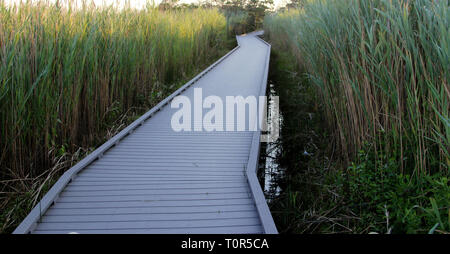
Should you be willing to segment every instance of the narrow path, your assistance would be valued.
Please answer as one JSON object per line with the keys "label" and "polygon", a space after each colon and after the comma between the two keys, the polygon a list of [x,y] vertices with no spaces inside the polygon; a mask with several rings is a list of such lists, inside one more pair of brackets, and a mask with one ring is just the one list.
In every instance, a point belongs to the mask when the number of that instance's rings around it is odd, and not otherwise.
{"label": "narrow path", "polygon": [[[171,118],[178,109],[170,108],[170,100],[177,95],[182,95],[194,101],[194,88],[202,88],[202,97],[217,96],[224,102],[226,96],[257,96],[265,94],[270,46],[253,33],[237,37],[239,46],[226,55],[109,141],[64,174],[16,230],[14,233],[227,233],[277,233],[274,223],[256,178],[256,171],[258,159],[260,131],[190,131],[174,132],[171,127]],[[203,109],[203,116],[209,110]],[[194,126],[200,123],[194,121]]]}

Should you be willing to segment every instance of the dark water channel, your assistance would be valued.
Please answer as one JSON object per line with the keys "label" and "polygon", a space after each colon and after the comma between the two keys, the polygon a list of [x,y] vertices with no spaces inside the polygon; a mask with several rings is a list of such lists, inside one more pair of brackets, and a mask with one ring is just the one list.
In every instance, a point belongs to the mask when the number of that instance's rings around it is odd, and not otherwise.
{"label": "dark water channel", "polygon": [[[285,169],[278,163],[278,159],[282,150],[282,143],[278,140],[274,142],[263,142],[261,146],[258,175],[259,180],[262,187],[265,195],[268,202],[277,197],[281,192],[281,188],[279,185],[279,180],[283,178],[284,173]],[[268,111],[270,115],[275,109],[273,96],[277,96],[274,82],[269,79],[268,84],[269,89],[267,94],[268,98]],[[278,106],[279,119],[279,123],[280,139],[281,137],[283,122],[283,115],[281,111]]]}
{"label": "dark water channel", "polygon": [[315,93],[314,87],[310,85],[306,76],[298,72],[292,61],[292,57],[280,52],[272,52],[271,57],[267,94],[268,98],[268,110],[269,114],[274,108],[274,101],[273,96],[278,96],[279,128],[279,137],[276,141],[268,143],[261,143],[258,176],[270,207],[276,210],[278,214],[284,212],[287,202],[292,201],[291,194],[307,191],[309,187],[305,185],[308,180],[301,175],[315,168],[323,168],[323,163],[328,162],[322,158],[330,142],[325,137],[327,132],[323,123],[323,117]]}

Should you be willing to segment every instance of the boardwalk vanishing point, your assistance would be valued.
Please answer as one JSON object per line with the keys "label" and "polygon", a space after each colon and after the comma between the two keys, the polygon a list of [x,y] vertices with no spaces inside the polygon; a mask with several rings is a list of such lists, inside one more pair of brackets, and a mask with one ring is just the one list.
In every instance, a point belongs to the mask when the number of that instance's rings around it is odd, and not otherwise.
{"label": "boardwalk vanishing point", "polygon": [[218,131],[174,132],[171,127],[171,117],[176,110],[170,107],[171,100],[180,94],[190,98],[194,97],[194,88],[202,88],[203,96],[214,95],[223,99],[227,96],[265,96],[270,56],[270,45],[258,37],[260,32],[237,36],[238,46],[205,70],[63,174],[49,191],[15,230],[15,234],[41,233],[60,234],[71,233],[155,233],[159,234],[170,233],[184,234],[188,233],[250,233],[278,233],[256,175],[258,164],[261,131]]}

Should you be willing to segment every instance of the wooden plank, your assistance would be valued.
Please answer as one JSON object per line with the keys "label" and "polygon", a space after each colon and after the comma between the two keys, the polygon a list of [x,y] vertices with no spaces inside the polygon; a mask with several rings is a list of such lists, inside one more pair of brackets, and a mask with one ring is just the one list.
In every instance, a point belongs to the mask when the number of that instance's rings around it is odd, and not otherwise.
{"label": "wooden plank", "polygon": [[168,141],[172,141],[177,142],[182,141],[191,142],[189,141],[204,142],[238,142],[245,143],[245,141],[251,140],[251,135],[240,136],[228,135],[170,135],[177,132],[172,132],[168,130],[166,135],[131,135],[126,138],[127,141],[135,141],[144,142],[161,141],[165,142]]}
{"label": "wooden plank", "polygon": [[184,214],[188,214],[195,213],[199,214],[204,213],[219,213],[230,212],[251,211],[255,211],[255,204],[228,204],[226,205],[216,205],[188,206],[166,207],[133,207],[97,208],[52,208],[47,211],[46,215],[51,216],[81,215],[103,215],[126,214],[177,214],[175,215]]}
{"label": "wooden plank", "polygon": [[125,149],[120,147],[117,147],[105,153],[105,155],[119,155],[126,151],[131,153],[135,155],[165,155],[169,153],[173,156],[176,155],[191,155],[195,156],[195,155],[207,153],[213,155],[225,155],[229,156],[240,155],[244,155],[248,157],[248,148],[242,148],[224,149],[220,147],[210,148],[208,149],[200,147],[195,147],[191,149],[186,149],[174,150],[173,148],[169,149],[163,149],[159,147],[152,147],[143,149],[135,148],[129,148]]}
{"label": "wooden plank", "polygon": [[264,232],[260,225],[256,225],[236,226],[232,225],[232,226],[217,227],[203,228],[200,227],[196,228],[179,228],[167,229],[163,228],[153,229],[150,228],[146,229],[124,229],[102,230],[79,230],[75,231],[69,230],[36,230],[36,234],[66,234],[70,233],[91,234],[260,234]]}
{"label": "wooden plank", "polygon": [[248,184],[239,183],[219,184],[196,184],[195,185],[189,184],[185,184],[181,186],[177,184],[168,186],[166,185],[162,186],[154,185],[156,186],[148,185],[138,185],[134,184],[124,185],[114,185],[100,186],[96,185],[80,186],[70,184],[63,190],[66,192],[81,192],[85,191],[89,192],[100,191],[117,191],[140,190],[157,190],[162,192],[165,191],[178,190],[182,191],[197,190],[212,190],[235,189],[240,189],[244,188],[248,189]]}
{"label": "wooden plank", "polygon": [[221,172],[225,173],[230,172],[244,172],[243,168],[239,167],[235,167],[231,168],[224,167],[220,168],[196,167],[188,166],[190,167],[176,167],[172,168],[160,167],[155,167],[137,166],[128,168],[124,166],[116,166],[118,167],[110,166],[91,166],[85,171],[90,170],[98,172],[105,171],[114,173],[115,172],[128,172],[130,171],[139,173],[152,172],[170,172],[178,172],[180,173],[188,171],[197,172]]}
{"label": "wooden plank", "polygon": [[232,177],[223,178],[223,177],[219,180],[216,178],[213,179],[209,178],[178,178],[180,179],[174,178],[148,178],[144,179],[140,178],[129,178],[125,179],[119,178],[105,178],[107,179],[99,178],[92,178],[94,179],[77,177],[74,181],[81,182],[88,184],[97,183],[107,184],[114,183],[112,184],[118,183],[116,184],[125,183],[130,183],[134,182],[138,184],[141,183],[148,183],[154,185],[161,184],[188,183],[199,183],[228,182],[240,182],[244,179]]}
{"label": "wooden plank", "polygon": [[222,194],[245,193],[249,192],[248,186],[244,186],[244,187],[224,188],[193,189],[182,189],[184,188],[176,189],[136,189],[128,190],[124,189],[118,190],[96,190],[94,191],[66,190],[62,192],[61,197],[83,197],[106,196],[129,196],[152,195],[159,195],[164,196],[171,195],[188,195],[192,196],[200,194],[204,194],[208,195],[213,194]]}
{"label": "wooden plank", "polygon": [[108,196],[92,196],[76,197],[66,196],[65,193],[61,193],[62,198],[57,203],[71,203],[80,202],[84,203],[93,202],[109,202],[140,201],[144,202],[167,201],[174,201],[175,203],[178,201],[210,200],[223,199],[233,199],[248,198],[252,196],[247,192],[240,192],[238,193],[222,193],[200,194],[187,194],[167,195],[145,194],[129,196],[124,195]]}
{"label": "wooden plank", "polygon": [[62,215],[58,216],[50,215],[45,215],[40,221],[44,223],[61,223],[68,222],[66,223],[81,222],[115,222],[138,221],[160,221],[169,220],[173,221],[196,220],[210,220],[235,219],[243,219],[245,218],[254,219],[259,217],[255,209],[247,211],[222,212],[202,213],[182,213],[170,214],[162,213],[156,214],[142,213],[124,214],[120,214],[84,215]]}
{"label": "wooden plank", "polygon": [[149,128],[141,128],[135,131],[136,134],[155,135],[162,137],[185,136],[190,136],[194,137],[198,136],[227,137],[237,137],[246,138],[246,137],[251,139],[252,135],[252,131],[213,131],[209,132],[203,131],[204,132],[187,131],[183,131],[179,132],[168,130],[154,130],[150,128],[154,127],[158,125],[146,123],[145,127]]}
{"label": "wooden plank", "polygon": [[260,224],[259,218],[242,218],[238,219],[232,218],[230,219],[224,219],[218,220],[214,219],[196,220],[184,220],[176,221],[172,220],[146,221],[134,221],[112,222],[73,222],[39,223],[37,230],[81,230],[88,229],[92,230],[107,229],[111,230],[124,229],[147,229],[156,228],[160,229],[181,228],[213,227],[234,226],[252,226]]}
{"label": "wooden plank", "polygon": [[[186,166],[207,167],[235,166],[239,167],[246,164],[239,160],[235,161],[234,159],[229,159],[231,160],[218,162],[202,161],[194,161],[196,160],[190,161],[186,160],[182,161],[172,161],[169,163],[173,166],[178,165],[182,166]],[[161,166],[168,165],[163,161],[143,160],[137,161],[129,160],[131,161],[119,160],[114,160],[111,159],[107,160],[100,160],[96,162],[96,165],[130,165],[130,167],[142,165],[148,166],[147,165]]]}
{"label": "wooden plank", "polygon": [[229,188],[235,189],[236,188],[248,188],[248,184],[245,182],[236,183],[236,182],[220,182],[216,183],[182,183],[158,185],[150,184],[147,183],[143,184],[130,183],[128,184],[119,184],[99,185],[95,184],[85,185],[78,185],[74,183],[69,184],[65,189],[65,191],[102,191],[112,190],[116,191],[125,190],[140,190],[144,189],[149,190],[159,190],[163,191],[170,190],[183,190],[183,191],[192,189],[195,190],[228,189]]}
{"label": "wooden plank", "polygon": [[223,171],[179,171],[147,171],[147,172],[131,170],[116,171],[108,170],[100,170],[90,170],[82,173],[84,177],[93,176],[110,177],[114,176],[115,177],[127,177],[131,176],[136,177],[145,177],[154,176],[158,177],[159,176],[164,177],[173,176],[177,177],[192,176],[207,177],[205,176],[218,177],[224,176],[226,177],[231,176],[235,176],[237,177],[245,175],[244,171],[225,172]]}
{"label": "wooden plank", "polygon": [[231,170],[239,170],[243,169],[246,163],[238,164],[214,164],[206,162],[197,162],[175,163],[170,163],[168,166],[167,163],[157,162],[150,164],[149,163],[143,164],[137,164],[131,165],[122,163],[118,163],[106,162],[99,161],[93,163],[89,168],[117,169],[131,168],[136,169],[161,169],[161,168],[169,170],[178,170],[186,168],[199,169],[208,169],[206,170],[214,169],[218,169],[216,170],[223,169],[224,171]]}
{"label": "wooden plank", "polygon": [[[158,181],[173,180],[200,180],[211,181],[216,179],[219,177],[209,176],[179,176],[175,175],[155,176],[125,176],[127,177],[121,176],[104,176],[96,175],[84,176],[84,174],[82,174],[77,177],[81,179],[96,180],[129,180],[133,181],[146,180],[154,180]],[[242,180],[242,177],[238,176],[222,176],[219,178],[230,180],[234,180],[238,181]]]}
{"label": "wooden plank", "polygon": [[[125,148],[127,147],[134,148],[132,147],[137,148],[148,149],[154,147],[160,147],[164,149],[174,148],[177,149],[188,149],[198,147],[199,144],[187,143],[182,143],[176,144],[176,146],[173,145],[175,144],[157,143],[159,144],[153,143],[146,143],[148,144],[135,142],[136,143],[121,143],[117,146]],[[235,148],[233,147],[244,149],[249,147],[249,144],[226,144],[220,143],[222,144],[216,143],[215,144],[209,143],[202,143],[201,145],[203,149],[215,148],[219,147],[228,148]]]}
{"label": "wooden plank", "polygon": [[[179,186],[188,185],[190,186],[198,184],[217,184],[238,183],[242,183],[243,179],[224,179],[202,180],[196,179],[188,180],[184,179],[176,180],[170,180],[172,179],[166,180],[150,179],[148,180],[144,179],[134,180],[120,179],[114,180],[90,179],[85,179],[81,181],[77,178],[71,183],[70,187],[71,186],[104,186],[127,185],[131,185],[142,186],[142,185],[159,187],[168,186],[174,186],[172,185]],[[245,178],[245,185],[248,185]]]}
{"label": "wooden plank", "polygon": [[227,198],[188,200],[181,200],[174,202],[174,200],[161,200],[147,201],[143,200],[139,201],[131,201],[127,200],[123,201],[99,202],[58,202],[53,205],[51,209],[77,209],[84,208],[89,209],[112,208],[133,208],[164,207],[168,211],[178,207],[194,207],[221,206],[248,205],[254,205],[254,200],[250,197],[246,197],[244,198],[239,198],[227,199]]}
{"label": "wooden plank", "polygon": [[[185,159],[188,158],[203,159],[201,155],[197,151],[185,152],[173,153],[157,151],[153,152],[145,151],[139,150],[141,151],[127,151],[131,154],[126,154],[119,152],[114,151],[108,152],[104,155],[106,159],[110,157],[117,158],[143,158],[141,157],[156,159],[161,158],[168,159],[177,158],[181,158]],[[229,157],[240,159],[244,158],[248,158],[248,154],[241,152],[229,153],[211,152],[207,152],[208,156],[208,159],[218,159],[231,158]]]}
{"label": "wooden plank", "polygon": [[[138,162],[142,161],[144,162],[148,161],[157,162],[167,162],[168,159],[178,161],[201,161],[206,162],[221,163],[226,162],[230,160],[230,156],[222,155],[211,155],[206,158],[199,155],[195,156],[183,155],[176,156],[167,154],[160,155],[142,154],[130,154],[116,155],[104,154],[104,161],[123,161],[131,159]],[[244,155],[241,155],[233,157],[233,162],[239,161],[237,162],[247,161],[248,156]]]}

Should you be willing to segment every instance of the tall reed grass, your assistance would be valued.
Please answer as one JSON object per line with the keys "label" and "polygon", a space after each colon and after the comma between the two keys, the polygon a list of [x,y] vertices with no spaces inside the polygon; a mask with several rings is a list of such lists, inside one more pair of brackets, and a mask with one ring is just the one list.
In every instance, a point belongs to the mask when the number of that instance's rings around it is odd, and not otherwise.
{"label": "tall reed grass", "polygon": [[275,49],[290,51],[295,57],[300,68],[306,71],[312,83],[316,85],[318,93],[325,105],[327,120],[347,161],[354,159],[360,148],[370,145],[380,158],[393,159],[399,163],[399,167],[403,173],[421,175],[436,172],[450,172],[450,127],[449,48],[450,44],[449,27],[449,10],[448,1],[410,0],[399,1],[381,0],[353,0],[345,1],[319,0],[308,1],[302,9],[266,16],[264,26],[268,32]]}
{"label": "tall reed grass", "polygon": [[1,0],[0,8],[0,179],[35,177],[51,166],[55,150],[65,150],[74,152],[77,148],[95,145],[102,138],[98,135],[105,131],[105,124],[111,116],[123,113],[135,106],[152,106],[176,87],[170,85],[186,79],[198,71],[198,66],[203,66],[223,52],[226,33],[226,21],[224,16],[214,9],[176,10],[163,12],[150,6],[143,10],[127,8],[99,7],[88,5],[78,8],[70,6],[62,7],[42,2],[26,3],[16,6],[6,6]]}
{"label": "tall reed grass", "polygon": [[249,32],[250,32],[248,22],[249,16],[247,12],[241,11],[225,11],[225,14],[227,18],[227,30],[230,36],[234,36],[239,34],[243,34]]}

